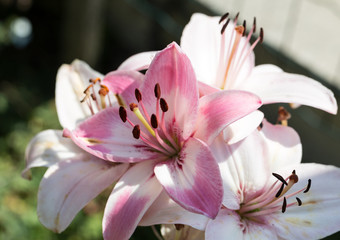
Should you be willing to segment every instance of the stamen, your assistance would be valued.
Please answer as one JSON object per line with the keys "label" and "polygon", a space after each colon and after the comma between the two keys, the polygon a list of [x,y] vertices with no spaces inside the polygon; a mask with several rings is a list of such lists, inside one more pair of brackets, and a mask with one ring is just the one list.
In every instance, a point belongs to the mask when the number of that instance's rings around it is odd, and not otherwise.
{"label": "stamen", "polygon": [[223,15],[221,17],[219,21],[219,24],[223,21],[229,16],[229,12],[228,12]]}
{"label": "stamen", "polygon": [[130,106],[130,110],[134,112],[134,113],[137,117],[143,124],[150,133],[151,135],[155,137],[155,133],[154,131],[144,117],[140,111],[137,104],[133,103],[131,103]]}
{"label": "stamen", "polygon": [[243,36],[245,36],[246,30],[246,20],[244,20],[242,26],[243,24],[244,31],[243,32]]}
{"label": "stamen", "polygon": [[300,198],[296,197],[297,203],[298,201],[298,206],[301,206],[302,204],[302,200],[301,202]]}
{"label": "stamen", "polygon": [[98,99],[96,97],[92,92],[91,95],[90,95],[93,101],[96,101]]}
{"label": "stamen", "polygon": [[182,224],[174,224],[175,227],[177,231],[178,231],[184,228],[184,225]]}
{"label": "stamen", "polygon": [[139,89],[136,88],[135,91],[135,95],[137,102],[140,102],[142,99],[142,95]]}
{"label": "stamen", "polygon": [[284,188],[284,184],[282,184],[279,190],[276,194],[275,197],[278,198],[280,197],[281,193],[282,193]]}
{"label": "stamen", "polygon": [[159,99],[161,95],[160,85],[157,83],[155,86],[154,90],[155,96],[158,100]]}
{"label": "stamen", "polygon": [[152,114],[151,117],[151,125],[155,130],[158,126],[158,122],[157,118],[155,114]]}
{"label": "stamen", "polygon": [[106,104],[105,97],[109,92],[109,89],[104,85],[100,85],[101,88],[100,89],[98,92],[100,96],[101,100],[101,105],[102,109],[105,109],[106,108]]}
{"label": "stamen", "polygon": [[292,173],[289,177],[289,180],[294,181],[294,183],[297,183],[298,181],[298,177],[295,172],[295,171],[294,169]]}
{"label": "stamen", "polygon": [[254,17],[253,24],[253,33],[257,32],[256,31],[256,17]]}
{"label": "stamen", "polygon": [[306,193],[310,190],[311,184],[311,179],[308,179],[308,184],[305,191],[302,193]]}
{"label": "stamen", "polygon": [[282,213],[284,213],[286,211],[287,203],[285,196],[284,198],[282,208]]}
{"label": "stamen", "polygon": [[168,110],[168,105],[165,99],[163,98],[161,98],[160,101],[160,105],[161,109],[163,112],[167,112]]}
{"label": "stamen", "polygon": [[223,35],[225,31],[225,30],[228,25],[230,21],[230,19],[227,19],[226,23],[222,26],[221,33]]}
{"label": "stamen", "polygon": [[260,36],[259,34],[260,40],[261,45],[263,42],[264,37],[264,33],[263,28],[260,28]]}
{"label": "stamen", "polygon": [[139,125],[135,125],[132,132],[133,136],[135,139],[139,139],[140,137],[141,130],[140,132],[140,126]]}
{"label": "stamen", "polygon": [[96,78],[94,79],[89,79],[89,82],[92,82],[90,83],[97,84],[95,83],[99,81],[100,83],[101,79],[100,78]]}
{"label": "stamen", "polygon": [[280,121],[283,126],[287,126],[288,125],[288,121],[291,117],[291,114],[282,106],[280,106],[278,111],[278,115],[277,122],[278,124]]}
{"label": "stamen", "polygon": [[127,119],[127,113],[124,107],[120,106],[119,111],[119,115],[122,121],[125,123]]}
{"label": "stamen", "polygon": [[234,20],[236,24],[237,21],[239,16],[239,12],[238,12],[235,17]]}
{"label": "stamen", "polygon": [[280,181],[286,185],[288,185],[288,184],[282,176],[276,173],[272,173],[272,175],[278,179]]}

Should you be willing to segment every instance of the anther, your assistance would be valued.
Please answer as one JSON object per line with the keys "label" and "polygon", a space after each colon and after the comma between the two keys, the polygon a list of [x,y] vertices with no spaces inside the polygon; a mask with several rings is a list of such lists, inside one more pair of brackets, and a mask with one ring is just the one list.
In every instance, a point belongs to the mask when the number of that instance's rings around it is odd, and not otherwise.
{"label": "anther", "polygon": [[125,122],[126,122],[127,118],[127,113],[124,107],[120,106],[119,111],[119,115],[122,121]]}
{"label": "anther", "polygon": [[136,108],[138,108],[138,105],[134,103],[132,103],[128,106],[130,106],[130,110],[132,111]]}
{"label": "anther", "polygon": [[239,16],[239,12],[238,12],[235,17],[234,20],[236,23],[237,21]]}
{"label": "anther", "polygon": [[288,184],[282,176],[276,173],[272,173],[273,176],[275,177],[284,184],[287,185],[288,185]]}
{"label": "anther", "polygon": [[168,105],[165,99],[163,98],[161,98],[160,101],[160,105],[161,109],[163,112],[167,112],[168,110]]}
{"label": "anther", "polygon": [[308,184],[305,191],[302,193],[306,193],[310,190],[311,184],[311,179],[308,179]]}
{"label": "anther", "polygon": [[224,33],[226,28],[228,25],[230,21],[230,19],[227,19],[226,23],[222,26],[221,33],[222,35]]}
{"label": "anther", "polygon": [[182,224],[174,224],[177,231],[178,231],[184,228],[184,225]]}
{"label": "anther", "polygon": [[98,100],[97,99],[96,97],[92,92],[91,97],[93,100],[94,101]]}
{"label": "anther", "polygon": [[297,183],[298,181],[298,177],[295,173],[295,171],[294,169],[292,173],[289,177],[289,180],[294,181],[294,183]]}
{"label": "anther", "polygon": [[287,203],[286,199],[284,196],[282,208],[282,213],[284,213],[286,211]]}
{"label": "anther", "polygon": [[244,31],[243,32],[243,36],[245,36],[246,30],[246,20],[244,20],[242,26],[243,24]]}
{"label": "anther", "polygon": [[135,125],[132,132],[133,136],[135,139],[139,139],[140,137],[140,126],[139,125]]}
{"label": "anther", "polygon": [[296,197],[297,203],[298,201],[298,206],[301,206],[302,204],[302,200],[301,202],[300,198]]}
{"label": "anther", "polygon": [[260,42],[262,45],[264,37],[264,33],[263,28],[260,28],[260,37],[259,35],[260,39]]}
{"label": "anther", "polygon": [[154,90],[155,96],[158,100],[159,99],[161,95],[160,85],[157,83],[155,86]]}
{"label": "anther", "polygon": [[89,83],[90,82],[94,84],[99,81],[100,83],[101,79],[100,78],[96,78],[94,79],[89,79]]}
{"label": "anther", "polygon": [[235,27],[235,31],[241,35],[243,35],[244,31],[244,27],[240,25],[240,26]]}
{"label": "anther", "polygon": [[136,88],[135,91],[135,95],[137,102],[140,102],[142,99],[142,95],[139,89]]}
{"label": "anther", "polygon": [[282,193],[284,188],[284,184],[282,184],[279,190],[276,194],[275,197],[278,198],[281,194]]}
{"label": "anther", "polygon": [[221,17],[219,21],[219,24],[223,21],[229,16],[229,12],[228,12],[223,15]]}
{"label": "anther", "polygon": [[152,114],[151,117],[151,126],[156,129],[158,126],[158,122],[157,118],[155,114]]}
{"label": "anther", "polygon": [[256,17],[254,17],[253,24],[253,31],[255,34],[256,30]]}

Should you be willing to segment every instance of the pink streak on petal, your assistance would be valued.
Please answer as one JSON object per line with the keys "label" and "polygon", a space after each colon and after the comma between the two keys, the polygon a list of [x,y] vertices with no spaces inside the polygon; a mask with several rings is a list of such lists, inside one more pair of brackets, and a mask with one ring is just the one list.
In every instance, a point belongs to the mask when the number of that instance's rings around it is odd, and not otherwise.
{"label": "pink streak on petal", "polygon": [[165,162],[159,163],[155,168],[155,173],[157,178],[172,199],[187,210],[197,213],[203,214],[211,218],[215,218],[221,205],[223,195],[222,186],[222,181],[218,166],[216,161],[206,144],[195,138],[189,138],[178,157]]}
{"label": "pink streak on petal", "polygon": [[103,221],[103,234],[105,240],[116,239],[127,239],[131,236],[144,214],[153,202],[158,196],[162,190],[162,187],[154,176],[153,171],[154,164],[151,160],[147,162],[140,163],[129,169],[129,170],[119,181],[112,192],[109,198],[105,209]]}
{"label": "pink streak on petal", "polygon": [[217,136],[226,126],[243,117],[252,112],[261,106],[261,100],[255,95],[251,93],[243,91],[230,90],[228,91],[222,91],[202,97],[199,101],[199,115],[196,126],[197,130],[194,136],[210,144]]}

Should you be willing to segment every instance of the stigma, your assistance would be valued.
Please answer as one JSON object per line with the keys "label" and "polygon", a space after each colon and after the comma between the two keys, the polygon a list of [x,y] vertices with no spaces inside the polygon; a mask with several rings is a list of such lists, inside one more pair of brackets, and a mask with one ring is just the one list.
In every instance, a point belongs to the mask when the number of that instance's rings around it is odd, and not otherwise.
{"label": "stigma", "polygon": [[[228,89],[232,88],[230,79],[236,81],[240,72],[242,67],[247,59],[252,53],[257,44],[263,42],[264,34],[263,30],[261,27],[259,35],[254,42],[250,45],[250,39],[252,35],[256,32],[256,17],[254,20],[252,27],[247,36],[246,31],[246,21],[244,21],[242,25],[237,25],[238,15],[240,14],[237,14],[234,20],[234,25],[230,24],[229,12],[221,17],[219,22],[222,26],[221,31],[220,56],[218,69],[222,69],[219,75],[219,84],[221,89]],[[227,31],[227,27],[232,25],[233,29],[231,31]],[[226,38],[230,38],[228,46],[226,46]]]}
{"label": "stigma", "polygon": [[[311,179],[308,180],[307,185],[303,188],[291,193],[288,193],[291,188],[299,181],[298,175],[294,169],[289,177],[285,178],[280,175],[276,173],[271,173],[276,180],[272,185],[259,195],[248,201],[241,204],[241,206],[238,212],[240,216],[247,219],[256,220],[257,217],[274,213],[278,212],[285,213],[289,207],[294,206],[301,206],[303,203],[301,199],[297,195],[301,193],[306,193],[310,190],[311,186]],[[294,196],[295,198],[293,201],[291,200]]]}

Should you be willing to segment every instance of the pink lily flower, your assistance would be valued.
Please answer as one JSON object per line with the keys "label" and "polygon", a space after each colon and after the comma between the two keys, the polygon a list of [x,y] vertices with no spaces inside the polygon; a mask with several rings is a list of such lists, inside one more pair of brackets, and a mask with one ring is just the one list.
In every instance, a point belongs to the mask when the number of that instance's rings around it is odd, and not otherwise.
{"label": "pink lily flower", "polygon": [[199,230],[190,232],[196,236],[200,231],[205,230],[205,239],[223,239],[227,236],[232,239],[321,239],[340,230],[340,216],[335,213],[340,203],[338,186],[336,183],[340,182],[340,169],[336,167],[314,163],[301,163],[302,149],[299,137],[292,128],[279,125],[272,125],[264,120],[262,130],[256,130],[246,138],[234,145],[214,146],[220,150],[218,157],[224,186],[224,194],[223,205],[215,219],[210,219],[202,217],[198,218],[194,213],[187,212],[165,197],[157,199],[143,218],[141,224],[171,223],[189,225]]}
{"label": "pink lily flower", "polygon": [[[130,164],[118,164],[102,160],[88,153],[77,146],[69,139],[62,137],[62,130],[45,130],[34,137],[30,142],[26,149],[26,168],[22,171],[22,176],[27,179],[31,178],[30,169],[34,167],[48,167],[40,184],[38,195],[37,211],[40,222],[47,228],[58,233],[65,230],[79,211],[90,201],[105,189],[115,182],[125,173]],[[96,79],[104,76],[93,70],[85,63],[76,59],[71,65],[62,65],[58,71],[56,85],[56,103],[59,120],[62,126],[73,129],[79,121],[83,120],[91,116],[91,111],[89,107],[79,102],[84,96],[83,91],[89,83],[89,79]],[[94,104],[92,111],[100,111],[101,105]]]}
{"label": "pink lily flower", "polygon": [[[221,91],[199,98],[196,78],[190,62],[177,44],[173,43],[157,54],[150,65],[143,82],[136,80],[119,95],[120,103],[115,104],[81,123],[74,130],[64,129],[64,136],[70,137],[79,146],[93,155],[108,161],[117,162],[136,163],[121,178],[112,192],[105,209],[103,224],[104,239],[128,239],[131,235],[146,211],[163,190],[178,204],[189,211],[205,215],[210,218],[215,218],[221,205],[223,193],[222,188],[222,181],[217,162],[209,146],[227,125],[257,109],[261,104],[259,98],[251,93],[239,91]],[[105,77],[103,82],[109,89],[114,88],[116,81]]]}
{"label": "pink lily flower", "polygon": [[[199,89],[201,96],[222,89],[228,90],[233,89],[249,91],[259,96],[264,104],[277,103],[292,103],[292,106],[306,105],[321,109],[333,114],[337,114],[337,104],[333,94],[330,90],[318,82],[312,79],[302,75],[283,72],[279,67],[269,64],[255,66],[255,57],[253,50],[258,43],[263,41],[263,30],[261,29],[259,36],[254,43],[250,44],[250,38],[256,30],[256,26],[255,21],[247,36],[245,26],[236,26],[237,18],[234,22],[229,20],[227,14],[222,17],[210,17],[199,13],[195,13],[188,24],[184,28],[181,39],[181,46],[183,50],[188,56],[192,64],[199,82]],[[256,128],[263,119],[263,113],[259,111],[254,111],[253,113],[227,127],[224,132],[225,140],[230,143],[234,143],[246,136]],[[126,70],[134,69],[139,70],[148,68],[150,62],[155,54],[155,52],[145,52],[134,55],[121,64],[118,69]]]}

